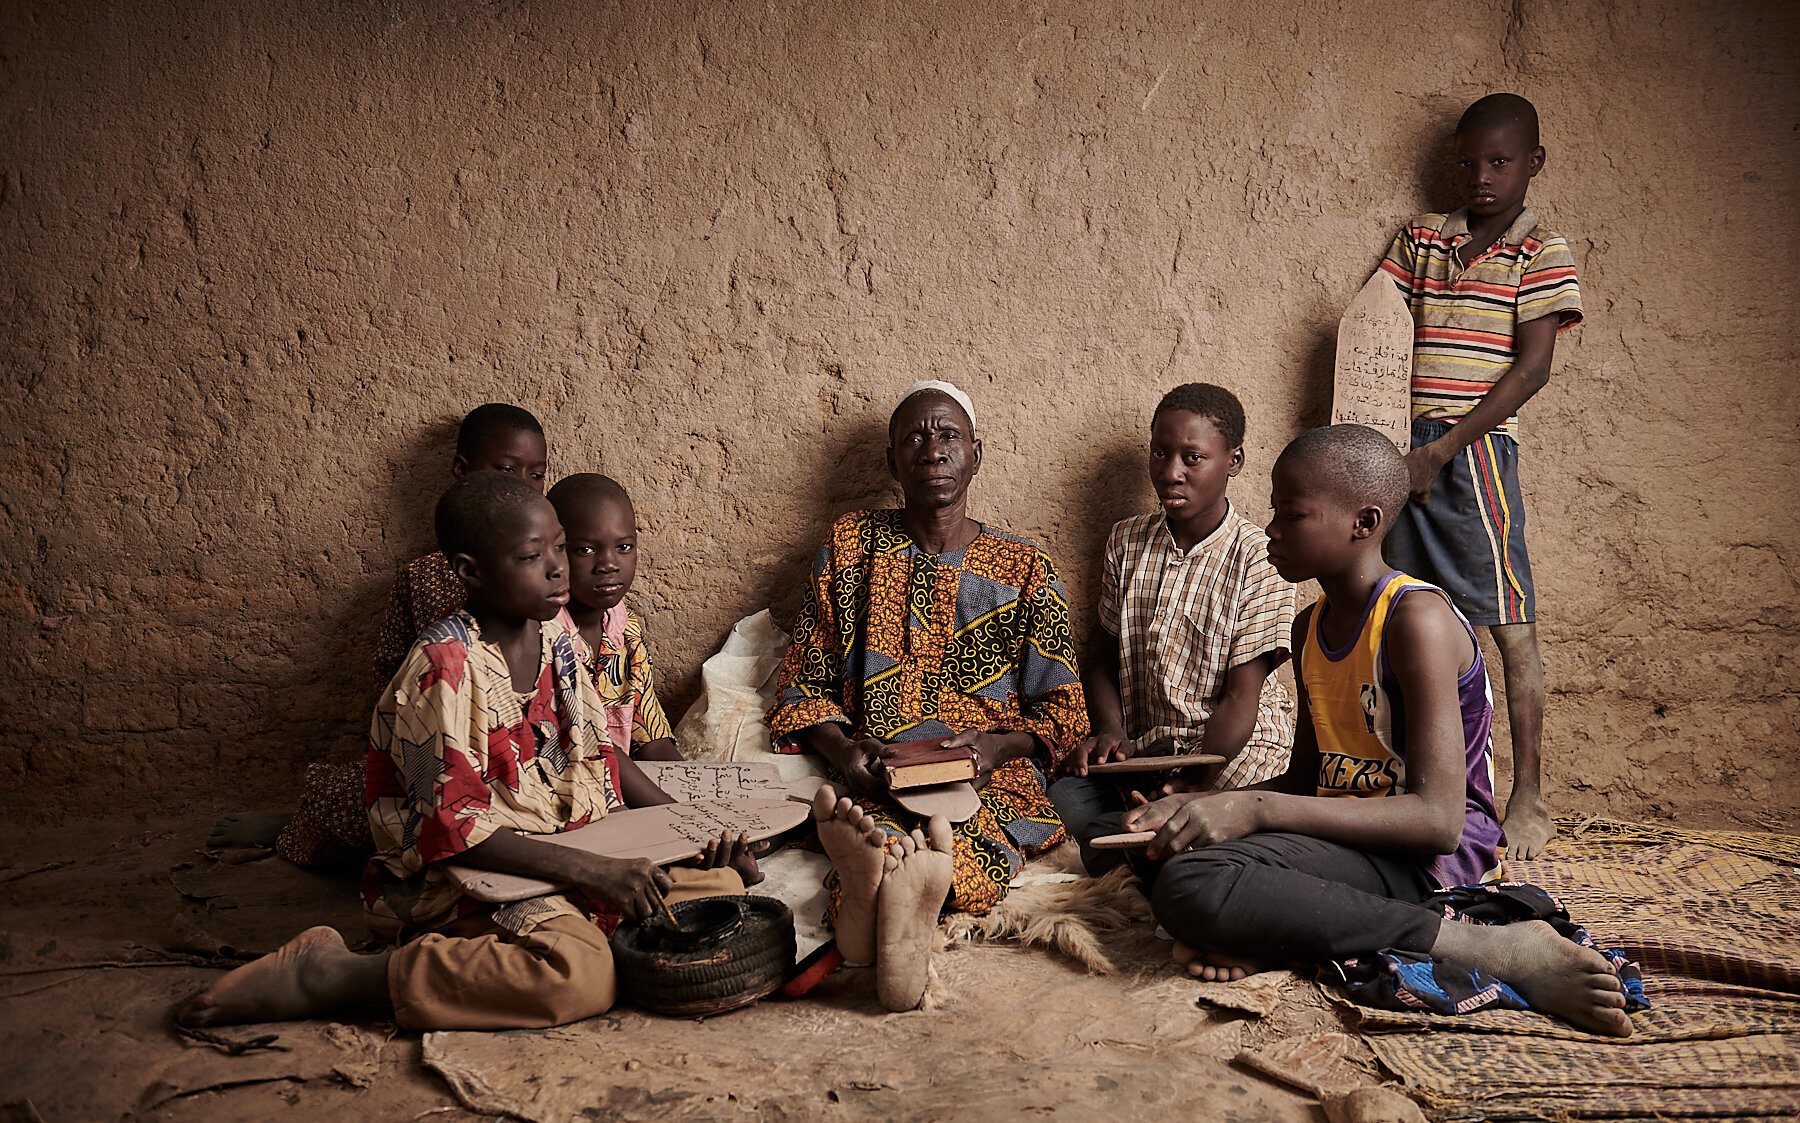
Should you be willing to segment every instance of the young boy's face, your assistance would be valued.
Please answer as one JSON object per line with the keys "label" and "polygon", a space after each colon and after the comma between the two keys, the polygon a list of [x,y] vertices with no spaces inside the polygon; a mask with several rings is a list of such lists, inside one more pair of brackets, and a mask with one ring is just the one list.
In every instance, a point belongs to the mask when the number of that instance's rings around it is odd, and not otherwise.
{"label": "young boy's face", "polygon": [[634,509],[628,500],[615,497],[581,504],[568,512],[568,552],[571,574],[571,594],[584,605],[604,610],[613,608],[622,600],[635,578],[637,541]]}
{"label": "young boy's face", "polygon": [[1170,409],[1157,415],[1152,426],[1148,465],[1151,482],[1168,517],[1178,522],[1211,510],[1223,499],[1230,479],[1238,474],[1244,461],[1241,448],[1230,447],[1211,418],[1187,411]]}
{"label": "young boy's face", "polygon": [[498,615],[542,621],[553,620],[569,601],[570,585],[564,535],[553,507],[546,501],[537,501],[500,519],[486,548],[473,557],[473,565],[465,581],[470,587],[471,599]]}
{"label": "young boy's face", "polygon": [[1455,137],[1456,178],[1464,201],[1472,216],[1488,217],[1510,213],[1523,207],[1530,181],[1542,167],[1545,153],[1541,147],[1532,147],[1523,129],[1515,124],[1472,129]]}
{"label": "young boy's face", "polygon": [[478,441],[473,453],[466,457],[459,453],[453,461],[453,475],[458,478],[480,471],[498,471],[522,480],[537,489],[540,493],[544,492],[547,473],[547,444],[542,434],[523,429],[501,429],[488,434]]}
{"label": "young boy's face", "polygon": [[1269,542],[1267,551],[1270,562],[1285,581],[1298,582],[1336,571],[1349,556],[1356,529],[1356,510],[1328,489],[1314,485],[1289,459],[1278,459],[1271,477],[1271,518],[1265,529]]}

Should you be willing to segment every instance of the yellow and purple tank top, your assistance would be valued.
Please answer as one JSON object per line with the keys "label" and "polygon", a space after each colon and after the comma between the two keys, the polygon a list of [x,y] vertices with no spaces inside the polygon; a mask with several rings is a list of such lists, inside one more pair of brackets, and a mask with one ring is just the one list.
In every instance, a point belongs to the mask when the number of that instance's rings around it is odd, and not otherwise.
{"label": "yellow and purple tank top", "polygon": [[[1385,654],[1385,629],[1400,598],[1422,590],[1444,597],[1437,587],[1394,570],[1378,581],[1353,639],[1340,650],[1326,646],[1320,628],[1325,601],[1314,603],[1298,663],[1320,754],[1317,796],[1377,797],[1404,794],[1407,789],[1407,731],[1404,701]],[[1504,841],[1493,798],[1491,729],[1493,706],[1484,660],[1470,623],[1451,605],[1475,647],[1473,663],[1458,679],[1466,764],[1466,817],[1459,848],[1451,854],[1434,856],[1431,873],[1441,887],[1478,883],[1498,872],[1498,852]]]}

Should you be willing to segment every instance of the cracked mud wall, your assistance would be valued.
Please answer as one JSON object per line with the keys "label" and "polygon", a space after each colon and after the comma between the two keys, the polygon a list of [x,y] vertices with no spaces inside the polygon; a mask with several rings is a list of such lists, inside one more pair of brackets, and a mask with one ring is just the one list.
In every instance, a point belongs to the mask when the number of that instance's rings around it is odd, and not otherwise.
{"label": "cracked mud wall", "polygon": [[1546,770],[1559,810],[1800,826],[1794,629],[1800,605],[1792,325],[1799,21],[1790,4],[1467,3],[1431,13],[1367,0],[1302,5],[1141,3],[115,4],[27,2],[0,11],[0,637],[6,657],[0,772],[15,808],[121,808],[286,788],[306,760],[357,752],[370,692],[365,657],[395,565],[430,548],[429,505],[446,479],[454,422],[479,401],[517,400],[547,424],[555,474],[600,468],[624,480],[637,498],[645,552],[633,603],[647,618],[672,711],[693,698],[698,665],[736,619],[766,605],[791,616],[810,551],[834,514],[890,496],[879,453],[894,393],[917,376],[953,378],[975,395],[987,451],[976,513],[1046,543],[1087,619],[1099,547],[1111,521],[1147,507],[1139,451],[1151,405],[1169,384],[1207,378],[1236,388],[1252,418],[1240,506],[1260,520],[1272,455],[1300,428],[1326,420],[1334,322],[1407,215],[1452,205],[1446,137],[1463,105],[1493,89],[1526,93],[1542,110],[1549,160],[1531,203],[1574,244],[1589,317],[1559,342],[1555,380],[1525,411],[1525,480],[1548,681]]}

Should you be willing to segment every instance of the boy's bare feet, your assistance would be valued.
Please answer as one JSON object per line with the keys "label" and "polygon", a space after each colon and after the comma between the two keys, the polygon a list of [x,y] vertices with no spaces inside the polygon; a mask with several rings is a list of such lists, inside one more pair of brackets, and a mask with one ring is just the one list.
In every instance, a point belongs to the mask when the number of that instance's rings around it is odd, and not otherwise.
{"label": "boy's bare feet", "polygon": [[221,816],[212,827],[207,840],[207,848],[211,850],[240,849],[265,849],[273,847],[279,835],[291,818],[291,813],[263,814],[236,812]]}
{"label": "boy's bare feet", "polygon": [[1432,956],[1478,967],[1516,989],[1534,1008],[1562,1018],[1591,1032],[1623,1037],[1631,1034],[1622,985],[1605,958],[1560,936],[1550,925],[1539,920],[1500,926],[1472,925],[1445,921],[1431,950]]}
{"label": "boy's bare feet", "polygon": [[1555,834],[1555,827],[1548,805],[1539,794],[1514,790],[1501,820],[1508,843],[1503,857],[1515,860],[1529,860],[1538,856]]}
{"label": "boy's bare feet", "polygon": [[877,991],[884,1006],[891,1011],[914,1010],[922,1000],[929,976],[929,962],[936,923],[951,885],[954,861],[952,831],[945,816],[932,816],[925,833],[915,829],[910,836],[898,840],[887,850],[886,869],[879,888],[876,951]]}
{"label": "boy's bare feet", "polygon": [[1176,941],[1173,946],[1172,957],[1175,963],[1184,967],[1191,976],[1212,982],[1234,982],[1267,969],[1265,965],[1256,961],[1200,952]]}
{"label": "boy's bare feet", "polygon": [[293,1020],[359,1006],[378,1005],[388,1000],[386,977],[387,954],[359,955],[349,950],[337,930],[321,926],[306,930],[269,955],[236,969],[187,1002],[176,1014],[179,1024],[190,1026]]}
{"label": "boy's bare feet", "polygon": [[840,798],[830,784],[820,786],[813,800],[813,813],[821,843],[837,870],[842,893],[835,928],[838,950],[849,964],[869,964],[875,956],[876,895],[885,871],[886,833],[849,798]]}

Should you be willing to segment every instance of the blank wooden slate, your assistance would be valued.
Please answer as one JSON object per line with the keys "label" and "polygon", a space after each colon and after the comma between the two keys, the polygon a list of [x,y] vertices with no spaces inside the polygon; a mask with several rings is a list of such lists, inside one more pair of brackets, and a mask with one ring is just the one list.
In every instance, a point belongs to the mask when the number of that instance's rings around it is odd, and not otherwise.
{"label": "blank wooden slate", "polygon": [[1403,454],[1410,448],[1411,384],[1414,326],[1409,307],[1389,275],[1378,269],[1354,298],[1340,322],[1337,339],[1332,424],[1353,423],[1373,427],[1392,439]]}
{"label": "blank wooden slate", "polygon": [[1158,756],[1138,756],[1119,761],[1111,761],[1089,765],[1087,770],[1090,775],[1102,775],[1162,771],[1223,763],[1226,758],[1215,754],[1185,754]]}

